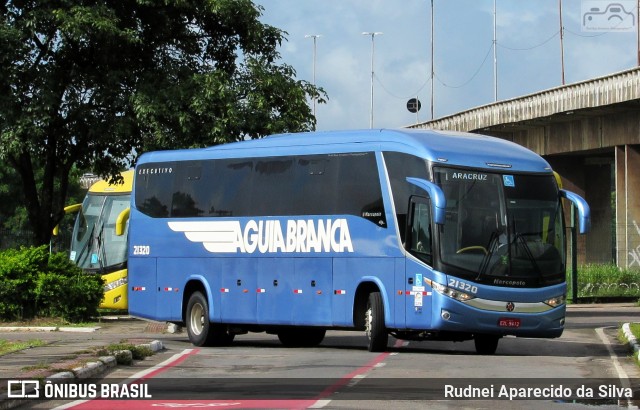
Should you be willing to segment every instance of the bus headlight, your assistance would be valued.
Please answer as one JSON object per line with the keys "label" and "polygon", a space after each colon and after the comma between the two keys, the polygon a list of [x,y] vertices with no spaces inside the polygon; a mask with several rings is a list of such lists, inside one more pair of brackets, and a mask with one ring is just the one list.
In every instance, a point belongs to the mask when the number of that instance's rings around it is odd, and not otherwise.
{"label": "bus headlight", "polygon": [[566,296],[564,293],[563,295],[551,298],[544,301],[544,303],[554,308],[562,305],[565,304],[566,300]]}
{"label": "bus headlight", "polygon": [[436,291],[441,294],[459,301],[462,302],[467,302],[475,297],[466,293],[446,286],[430,280],[425,281]]}
{"label": "bus headlight", "polygon": [[127,283],[127,278],[121,278],[117,280],[104,285],[104,291],[106,292],[114,289],[120,286],[126,285]]}

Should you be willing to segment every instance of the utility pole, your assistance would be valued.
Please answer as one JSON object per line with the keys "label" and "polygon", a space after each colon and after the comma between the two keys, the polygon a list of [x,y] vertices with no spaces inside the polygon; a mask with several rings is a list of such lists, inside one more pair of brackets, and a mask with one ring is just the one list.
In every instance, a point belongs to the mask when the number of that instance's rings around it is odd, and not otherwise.
{"label": "utility pole", "polygon": [[[315,88],[316,84],[316,46],[317,38],[321,37],[321,35],[317,34],[313,34],[315,35],[305,35],[305,38],[312,38],[313,40],[313,71],[312,69],[313,75],[313,85]],[[314,119],[316,116],[316,98],[314,95],[313,100],[313,113]],[[317,117],[316,119],[316,124],[317,122]],[[314,131],[315,129],[315,124],[314,126]]]}
{"label": "utility pole", "polygon": [[374,112],[374,62],[375,44],[374,40],[375,36],[384,34],[381,32],[363,32],[362,35],[371,36],[371,72],[370,95],[371,95],[370,102],[370,128],[373,128]]}
{"label": "utility pole", "polygon": [[565,75],[564,52],[564,31],[562,15],[562,0],[559,0],[559,9],[560,31],[560,35],[561,57],[561,71],[562,85],[565,85]]}
{"label": "utility pole", "polygon": [[493,47],[494,69],[494,101],[497,102],[498,98],[498,83],[497,60],[497,15],[496,0],[494,0],[493,3]]}
{"label": "utility pole", "polygon": [[431,74],[430,72],[431,78],[431,100],[430,104],[431,118],[432,121],[434,118],[434,72],[435,74],[434,67],[434,0],[431,0]]}

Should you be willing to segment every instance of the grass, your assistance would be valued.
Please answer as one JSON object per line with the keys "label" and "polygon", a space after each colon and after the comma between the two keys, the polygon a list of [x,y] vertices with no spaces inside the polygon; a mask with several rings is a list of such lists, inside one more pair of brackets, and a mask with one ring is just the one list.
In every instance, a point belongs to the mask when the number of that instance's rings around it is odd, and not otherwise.
{"label": "grass", "polygon": [[35,365],[26,366],[21,369],[21,370],[28,371],[38,370],[45,369],[49,369],[50,367],[51,366],[45,363],[39,363]]}
{"label": "grass", "polygon": [[139,345],[135,345],[130,343],[124,342],[112,344],[106,347],[105,350],[110,353],[117,351],[130,350],[132,354],[134,360],[142,360],[147,357],[153,355],[154,353],[151,349],[145,346]]}
{"label": "grass", "polygon": [[21,350],[34,347],[41,346],[45,345],[47,343],[38,339],[33,339],[25,341],[13,340],[0,339],[0,355],[2,355]]}
{"label": "grass", "polygon": [[[630,323],[630,327],[631,333],[635,336],[636,340],[636,341],[640,343],[640,323]],[[618,334],[618,338],[621,342],[625,344],[629,342],[629,341],[625,335],[622,330],[622,328],[620,328]],[[633,358],[635,362],[639,367],[640,365],[640,360],[637,354],[633,354]]]}
{"label": "grass", "polygon": [[[621,269],[612,264],[589,264],[580,266],[577,273],[578,283],[578,297],[638,297],[640,300],[640,269]],[[568,295],[572,295],[571,286],[572,282],[571,277],[567,278],[568,290]]]}

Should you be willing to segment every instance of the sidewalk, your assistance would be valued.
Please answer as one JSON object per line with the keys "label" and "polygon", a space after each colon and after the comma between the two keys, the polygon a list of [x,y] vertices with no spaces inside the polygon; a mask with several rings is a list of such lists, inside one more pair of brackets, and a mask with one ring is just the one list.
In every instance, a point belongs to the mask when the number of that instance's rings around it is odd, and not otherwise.
{"label": "sidewalk", "polygon": [[[143,321],[127,317],[111,320],[104,320],[95,327],[26,327],[22,328],[0,327],[0,339],[24,341],[39,340],[45,343],[41,346],[33,347],[0,356],[0,374],[6,379],[29,379],[53,377],[77,378],[96,377],[104,371],[116,366],[116,359],[105,351],[101,352],[101,348],[116,344],[146,345],[153,351],[161,350],[163,346],[161,338],[173,335],[165,333],[166,327],[164,323]],[[6,386],[0,386],[0,400],[4,390]]]}

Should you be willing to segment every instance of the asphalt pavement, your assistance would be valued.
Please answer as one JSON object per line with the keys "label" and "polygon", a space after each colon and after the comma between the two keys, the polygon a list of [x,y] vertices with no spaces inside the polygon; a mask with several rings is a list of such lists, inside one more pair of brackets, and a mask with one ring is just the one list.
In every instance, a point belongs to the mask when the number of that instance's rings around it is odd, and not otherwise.
{"label": "asphalt pavement", "polygon": [[[35,346],[0,356],[0,375],[3,380],[61,379],[60,378],[79,379],[98,378],[118,365],[115,355],[104,348],[117,344],[145,346],[155,352],[164,349],[163,340],[182,338],[186,339],[186,334],[174,334],[176,329],[164,323],[135,319],[127,316],[102,318],[95,327],[0,327],[0,340],[18,340],[24,342],[38,340],[45,343],[40,346]],[[569,305],[569,315],[574,314],[587,320],[591,316],[595,317],[608,311],[621,308],[640,318],[635,312],[640,313],[640,307],[634,304],[610,304],[606,305]],[[12,408],[20,403],[8,397],[7,387],[8,383],[2,382],[0,386],[0,410]],[[627,325],[623,327],[623,331],[629,340],[635,356],[640,360],[640,343],[632,335]]]}

